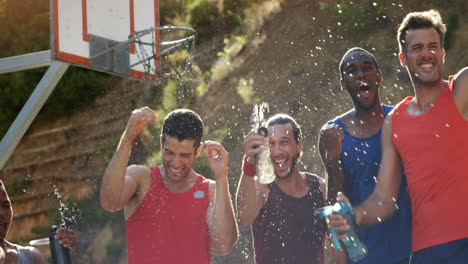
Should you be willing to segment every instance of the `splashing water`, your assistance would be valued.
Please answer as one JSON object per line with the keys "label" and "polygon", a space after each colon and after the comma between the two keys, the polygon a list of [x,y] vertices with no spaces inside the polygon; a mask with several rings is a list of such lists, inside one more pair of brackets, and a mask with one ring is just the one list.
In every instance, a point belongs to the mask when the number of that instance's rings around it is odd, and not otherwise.
{"label": "splashing water", "polygon": [[76,222],[74,211],[73,209],[68,207],[66,203],[64,203],[62,198],[63,198],[62,194],[60,193],[58,188],[54,183],[53,187],[54,189],[54,193],[57,198],[59,202],[59,206],[58,210],[59,212],[61,217],[61,221],[60,226],[63,227],[70,228],[72,224]]}
{"label": "splashing water", "polygon": [[267,140],[267,146],[262,152],[258,153],[255,157],[257,176],[258,181],[263,184],[267,184],[273,182],[275,178],[274,170],[271,159],[271,155],[270,151],[269,144],[268,130],[264,127],[265,119],[264,121],[265,113],[269,111],[268,105],[267,103],[263,103],[259,105],[254,105],[253,112],[250,118],[249,122],[252,128],[256,130],[260,134],[262,130]]}

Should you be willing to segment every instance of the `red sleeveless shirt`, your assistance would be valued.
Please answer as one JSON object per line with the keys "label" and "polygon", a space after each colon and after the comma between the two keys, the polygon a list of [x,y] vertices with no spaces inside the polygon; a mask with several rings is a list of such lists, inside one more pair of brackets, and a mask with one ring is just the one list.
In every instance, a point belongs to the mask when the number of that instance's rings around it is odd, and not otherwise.
{"label": "red sleeveless shirt", "polygon": [[209,201],[209,181],[200,175],[193,187],[188,191],[181,193],[174,193],[169,190],[162,179],[159,167],[150,168],[152,175],[151,185],[144,199],[132,216],[125,222],[127,239],[128,259],[128,264],[138,264],[147,263],[155,264],[160,263],[164,264],[169,263],[179,264],[186,263],[210,263],[211,258],[210,251],[211,240],[206,222],[206,214]]}
{"label": "red sleeveless shirt", "polygon": [[449,77],[449,83],[428,112],[419,116],[412,116],[407,113],[407,107],[414,97],[408,97],[395,108],[392,120],[392,135],[393,143],[401,158],[408,184],[408,191],[411,199],[412,215],[412,244],[413,252],[429,247],[468,237],[468,204],[465,200],[468,186],[468,123],[460,113],[454,102],[453,95],[453,77]]}

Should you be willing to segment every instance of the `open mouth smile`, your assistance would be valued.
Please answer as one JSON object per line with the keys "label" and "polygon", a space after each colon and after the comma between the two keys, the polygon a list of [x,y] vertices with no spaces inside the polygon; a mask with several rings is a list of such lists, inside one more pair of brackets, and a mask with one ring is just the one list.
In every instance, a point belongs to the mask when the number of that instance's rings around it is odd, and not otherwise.
{"label": "open mouth smile", "polygon": [[359,86],[359,90],[358,97],[362,98],[366,98],[369,97],[371,88],[366,82],[362,82]]}

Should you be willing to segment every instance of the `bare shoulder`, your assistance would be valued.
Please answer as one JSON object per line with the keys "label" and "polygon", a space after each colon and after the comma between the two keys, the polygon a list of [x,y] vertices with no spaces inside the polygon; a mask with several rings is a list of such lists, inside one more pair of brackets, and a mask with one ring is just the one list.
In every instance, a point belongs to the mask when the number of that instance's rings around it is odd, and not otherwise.
{"label": "bare shoulder", "polygon": [[462,108],[462,112],[466,111],[466,106],[468,99],[468,67],[465,67],[457,73],[454,77],[453,82],[453,86],[454,98],[456,102],[459,107],[461,106]]}
{"label": "bare shoulder", "polygon": [[455,74],[454,79],[455,81],[459,81],[462,80],[466,82],[467,82],[468,78],[468,67],[464,67],[464,68],[459,71],[459,72]]}
{"label": "bare shoulder", "polygon": [[324,196],[325,198],[326,190],[326,183],[325,179],[317,175],[312,173],[306,172],[305,174],[307,178],[311,181],[315,181],[320,185],[320,189],[322,193]]}
{"label": "bare shoulder", "polygon": [[355,109],[353,109],[355,108],[351,109],[347,112],[346,112],[339,116],[339,118],[343,121],[341,122],[346,123],[353,120],[353,118],[355,115]]}
{"label": "bare shoulder", "polygon": [[322,187],[322,185],[325,186],[326,184],[326,183],[325,179],[313,173],[306,172],[304,173],[306,177],[312,180],[314,180],[318,182]]}
{"label": "bare shoulder", "polygon": [[44,263],[44,264],[46,263],[44,258],[40,252],[37,248],[31,247],[31,251],[33,256],[34,262],[36,264],[40,264]]}
{"label": "bare shoulder", "polygon": [[144,184],[151,181],[151,172],[150,168],[147,167],[142,165],[131,165],[127,167],[127,171],[126,176],[128,176],[129,177],[139,185]]}
{"label": "bare shoulder", "polygon": [[383,126],[383,130],[387,130],[390,129],[391,132],[392,122],[392,121],[394,114],[395,108],[391,110],[387,115],[384,120]]}

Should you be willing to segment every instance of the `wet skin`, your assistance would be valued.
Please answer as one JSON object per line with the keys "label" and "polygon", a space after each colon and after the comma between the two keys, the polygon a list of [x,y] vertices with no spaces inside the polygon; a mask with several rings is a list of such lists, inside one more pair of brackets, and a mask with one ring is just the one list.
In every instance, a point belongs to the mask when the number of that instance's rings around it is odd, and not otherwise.
{"label": "wet skin", "polygon": [[192,167],[195,159],[199,153],[201,148],[201,144],[196,150],[194,146],[195,140],[186,140],[180,141],[176,138],[166,136],[163,144],[162,142],[162,151],[164,171],[164,178],[167,184],[172,187],[183,186],[196,174],[193,172]]}
{"label": "wet skin", "polygon": [[347,90],[351,97],[356,108],[371,109],[378,103],[378,87],[382,80],[380,71],[378,71],[371,58],[368,54],[358,51],[349,53],[344,61],[343,76],[341,81],[341,86]]}
{"label": "wet skin", "polygon": [[275,171],[276,177],[279,179],[285,179],[290,177],[297,165],[297,162],[300,155],[301,147],[303,147],[295,142],[293,131],[291,124],[287,123],[288,124],[277,124],[268,128],[270,144],[270,148],[273,166]]}
{"label": "wet skin", "polygon": [[421,29],[409,30],[406,36],[407,52],[401,56],[403,66],[407,67],[408,73],[409,73],[414,85],[434,86],[442,80],[442,75],[445,51],[441,47],[439,36],[437,32],[433,27],[429,29]]}

